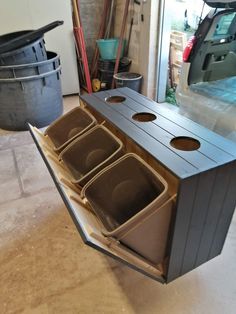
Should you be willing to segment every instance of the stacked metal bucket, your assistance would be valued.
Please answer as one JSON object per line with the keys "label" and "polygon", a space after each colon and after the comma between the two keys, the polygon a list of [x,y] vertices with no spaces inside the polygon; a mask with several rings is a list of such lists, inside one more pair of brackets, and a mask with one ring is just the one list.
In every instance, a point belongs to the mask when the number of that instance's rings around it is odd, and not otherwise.
{"label": "stacked metal bucket", "polygon": [[61,82],[60,78],[61,72],[60,57],[54,52],[46,51],[44,40],[44,33],[62,24],[62,21],[56,21],[35,31],[21,31],[0,36],[0,128],[11,130],[27,130],[27,121],[38,127],[43,127],[49,124],[61,115],[63,110],[62,99]]}

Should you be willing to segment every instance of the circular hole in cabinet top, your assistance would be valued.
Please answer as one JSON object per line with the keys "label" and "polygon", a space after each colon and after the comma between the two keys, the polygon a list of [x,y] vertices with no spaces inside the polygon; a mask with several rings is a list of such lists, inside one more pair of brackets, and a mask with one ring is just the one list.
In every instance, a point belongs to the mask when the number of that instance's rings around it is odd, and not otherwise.
{"label": "circular hole in cabinet top", "polygon": [[156,115],[155,115],[151,113],[143,112],[139,112],[141,113],[137,113],[132,116],[132,119],[140,122],[149,122],[155,120],[157,118]]}
{"label": "circular hole in cabinet top", "polygon": [[176,137],[171,140],[170,143],[171,146],[179,150],[186,151],[193,151],[199,149],[200,145],[200,142],[197,140],[193,138],[189,137],[181,136],[183,137]]}
{"label": "circular hole in cabinet top", "polygon": [[105,101],[109,103],[117,104],[122,102],[126,100],[126,98],[122,96],[116,95],[115,96],[111,96],[106,98]]}

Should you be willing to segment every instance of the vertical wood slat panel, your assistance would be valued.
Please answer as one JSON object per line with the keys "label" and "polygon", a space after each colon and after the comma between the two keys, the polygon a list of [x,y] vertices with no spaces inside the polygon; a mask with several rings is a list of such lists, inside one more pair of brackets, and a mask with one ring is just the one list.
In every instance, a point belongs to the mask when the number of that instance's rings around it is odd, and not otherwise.
{"label": "vertical wood slat panel", "polygon": [[186,236],[187,240],[181,269],[181,275],[189,271],[194,268],[195,262],[197,255],[200,242],[201,236],[204,226],[204,222],[208,212],[211,196],[212,190],[215,180],[216,170],[210,170],[199,175],[199,180],[195,198],[191,217],[187,235]]}
{"label": "vertical wood slat panel", "polygon": [[209,259],[210,259],[221,253],[224,243],[231,221],[235,209],[236,203],[236,162],[233,163],[234,166],[231,172],[231,176],[228,187],[226,196],[222,210],[220,214],[220,218],[219,220],[215,231],[213,240],[210,252],[208,258]]}
{"label": "vertical wood slat panel", "polygon": [[178,277],[180,273],[184,254],[185,246],[187,240],[187,236],[189,225],[194,204],[195,193],[198,185],[198,176],[194,176],[180,182],[180,187],[178,192],[177,207],[176,205],[177,211],[173,228],[174,230],[172,240],[170,247],[170,255],[167,276],[167,283]]}
{"label": "vertical wood slat panel", "polygon": [[214,235],[220,216],[222,206],[223,206],[226,195],[230,177],[231,172],[233,169],[232,163],[230,163],[218,168],[217,171],[215,181],[206,219],[204,222],[204,229],[202,233],[198,252],[194,267],[196,267],[200,265],[208,260],[208,256],[210,251]]}

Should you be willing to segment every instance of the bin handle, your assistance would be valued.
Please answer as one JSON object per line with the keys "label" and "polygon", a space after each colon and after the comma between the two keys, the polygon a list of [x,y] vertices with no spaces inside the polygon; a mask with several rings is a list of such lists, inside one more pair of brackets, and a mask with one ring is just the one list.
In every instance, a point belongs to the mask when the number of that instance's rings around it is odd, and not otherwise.
{"label": "bin handle", "polygon": [[[27,68],[30,68],[46,64],[50,63],[54,63],[58,60],[60,64],[59,55],[55,53],[56,54],[53,58],[37,62],[29,63],[27,64]],[[26,68],[26,64],[17,64],[15,65],[1,65],[0,68],[1,70],[5,70],[10,69],[10,70]]]}
{"label": "bin handle", "polygon": [[0,83],[3,82],[10,82],[8,83],[14,82],[21,81],[19,82],[25,81],[38,79],[46,77],[51,75],[51,74],[59,72],[61,70],[61,66],[60,66],[55,70],[51,71],[38,75],[24,77],[14,78],[0,79]]}
{"label": "bin handle", "polygon": [[[154,210],[151,214],[146,217],[142,219],[143,220],[134,226],[130,228],[123,234],[122,235],[121,237],[117,237],[115,238],[119,241],[122,240],[123,237],[127,236],[130,232],[134,230],[142,223],[148,219],[157,212],[155,211]],[[159,206],[158,210],[162,208],[167,205],[167,204],[175,199],[176,199],[177,193],[173,195],[166,201],[160,206]],[[107,236],[106,234],[103,235]],[[103,230],[102,233],[104,233]]]}
{"label": "bin handle", "polygon": [[33,41],[34,41],[41,37],[47,32],[58,26],[63,24],[65,22],[63,21],[55,21],[42,27],[36,30],[30,31],[29,32],[25,34],[8,41],[9,42],[4,43],[0,45],[0,54],[2,54],[8,52],[8,51],[17,49],[22,47]]}

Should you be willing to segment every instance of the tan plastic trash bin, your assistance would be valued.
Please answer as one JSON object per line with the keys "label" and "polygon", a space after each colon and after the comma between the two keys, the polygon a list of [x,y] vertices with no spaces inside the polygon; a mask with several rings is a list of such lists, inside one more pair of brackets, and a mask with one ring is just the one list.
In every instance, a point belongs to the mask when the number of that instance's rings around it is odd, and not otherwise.
{"label": "tan plastic trash bin", "polygon": [[101,170],[119,158],[124,154],[122,150],[123,146],[122,142],[111,133],[108,129],[100,125],[98,125],[93,128],[85,133],[81,136],[76,139],[71,143],[63,150],[59,156],[70,172],[73,178],[72,182],[81,186],[85,184]]}
{"label": "tan plastic trash bin", "polygon": [[77,137],[81,135],[96,124],[96,119],[88,112],[80,107],[76,107],[58,119],[54,122],[46,129],[45,133],[50,139],[54,145],[54,150],[59,153],[63,149],[72,141]]}
{"label": "tan plastic trash bin", "polygon": [[167,193],[168,187],[167,182],[155,171],[137,155],[133,154],[126,154],[98,174],[82,189],[82,197],[86,198],[106,229],[103,233],[109,237],[114,237],[127,246],[153,263],[157,264],[164,260],[172,209],[172,201]]}

